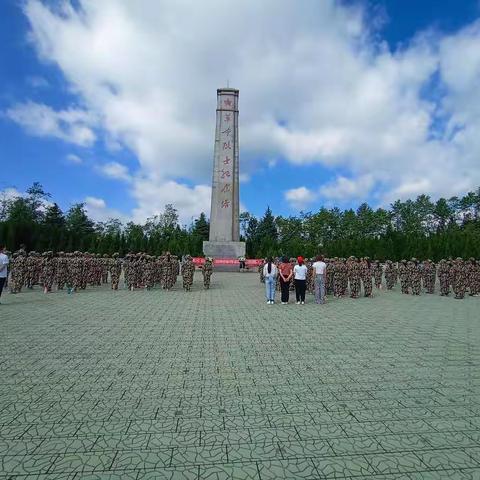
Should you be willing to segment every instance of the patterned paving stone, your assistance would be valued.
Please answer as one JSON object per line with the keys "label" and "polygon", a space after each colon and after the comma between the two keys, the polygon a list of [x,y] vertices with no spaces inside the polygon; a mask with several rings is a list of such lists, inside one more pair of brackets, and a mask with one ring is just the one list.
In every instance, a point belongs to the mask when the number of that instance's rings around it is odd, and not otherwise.
{"label": "patterned paving stone", "polygon": [[36,290],[5,298],[0,314],[0,479],[33,480],[255,479],[338,478],[387,480],[448,479],[480,479],[480,299],[470,297],[461,302],[437,296],[406,297],[397,292],[376,291],[374,299],[331,299],[322,307],[313,304],[310,296],[305,306],[266,306],[257,275],[217,273],[211,291],[204,291],[197,276],[193,291],[186,295],[178,286],[171,291],[111,291],[106,288],[91,288],[74,295],[55,293],[46,296]]}

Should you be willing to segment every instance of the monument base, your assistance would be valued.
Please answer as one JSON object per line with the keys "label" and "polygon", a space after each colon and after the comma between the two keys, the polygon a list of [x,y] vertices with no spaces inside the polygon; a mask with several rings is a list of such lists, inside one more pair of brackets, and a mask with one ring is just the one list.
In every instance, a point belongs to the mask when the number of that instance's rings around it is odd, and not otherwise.
{"label": "monument base", "polygon": [[241,256],[245,256],[246,246],[245,242],[221,242],[203,241],[203,252],[205,256],[214,258],[225,258],[236,259]]}

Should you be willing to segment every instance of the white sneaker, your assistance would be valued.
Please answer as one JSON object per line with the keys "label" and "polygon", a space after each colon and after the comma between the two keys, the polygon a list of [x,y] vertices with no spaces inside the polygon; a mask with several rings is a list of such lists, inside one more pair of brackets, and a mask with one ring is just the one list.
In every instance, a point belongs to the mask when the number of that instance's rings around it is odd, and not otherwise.
{"label": "white sneaker", "polygon": [[295,303],[298,305],[300,305],[300,302],[298,301]]}
{"label": "white sneaker", "polygon": [[282,302],[281,301],[282,305],[287,305],[287,302]]}
{"label": "white sneaker", "polygon": [[301,304],[304,305],[305,303],[306,302],[302,301]]}

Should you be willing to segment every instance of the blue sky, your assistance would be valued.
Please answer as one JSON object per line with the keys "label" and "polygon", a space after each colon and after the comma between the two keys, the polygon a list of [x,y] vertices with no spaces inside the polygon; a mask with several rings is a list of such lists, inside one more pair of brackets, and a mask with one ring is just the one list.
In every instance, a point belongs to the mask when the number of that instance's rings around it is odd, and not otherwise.
{"label": "blue sky", "polygon": [[175,203],[185,224],[209,207],[215,112],[215,89],[227,83],[240,89],[241,201],[244,208],[259,216],[269,204],[276,214],[288,215],[334,205],[349,207],[367,201],[375,206],[426,192],[433,197],[457,195],[480,185],[479,150],[480,109],[473,100],[480,86],[480,3],[476,0],[411,0],[295,2],[286,0],[242,3],[234,18],[225,1],[177,2],[142,0],[133,3],[120,0],[62,2],[34,0],[0,2],[0,156],[2,167],[0,190],[6,195],[20,194],[35,181],[40,181],[64,210],[73,202],[86,202],[90,214],[99,221],[113,216],[140,221],[162,210],[164,203]]}

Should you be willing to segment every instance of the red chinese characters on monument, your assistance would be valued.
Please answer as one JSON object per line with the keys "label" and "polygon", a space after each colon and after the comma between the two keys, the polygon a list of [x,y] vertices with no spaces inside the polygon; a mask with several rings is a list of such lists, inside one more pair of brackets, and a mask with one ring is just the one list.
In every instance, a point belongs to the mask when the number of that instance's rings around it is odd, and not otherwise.
{"label": "red chinese characters on monument", "polygon": [[[222,127],[220,131],[220,136],[219,141],[222,148],[221,150],[223,153],[220,159],[221,165],[223,167],[218,170],[219,189],[223,198],[219,199],[219,205],[221,209],[228,209],[232,207],[232,195],[233,193],[231,177],[233,176],[233,159],[231,152],[233,151],[234,143],[234,125],[232,125],[234,119],[231,112],[226,111],[222,116]],[[233,97],[227,97],[222,100],[221,109],[226,110],[233,110],[235,107],[235,101]]]}

